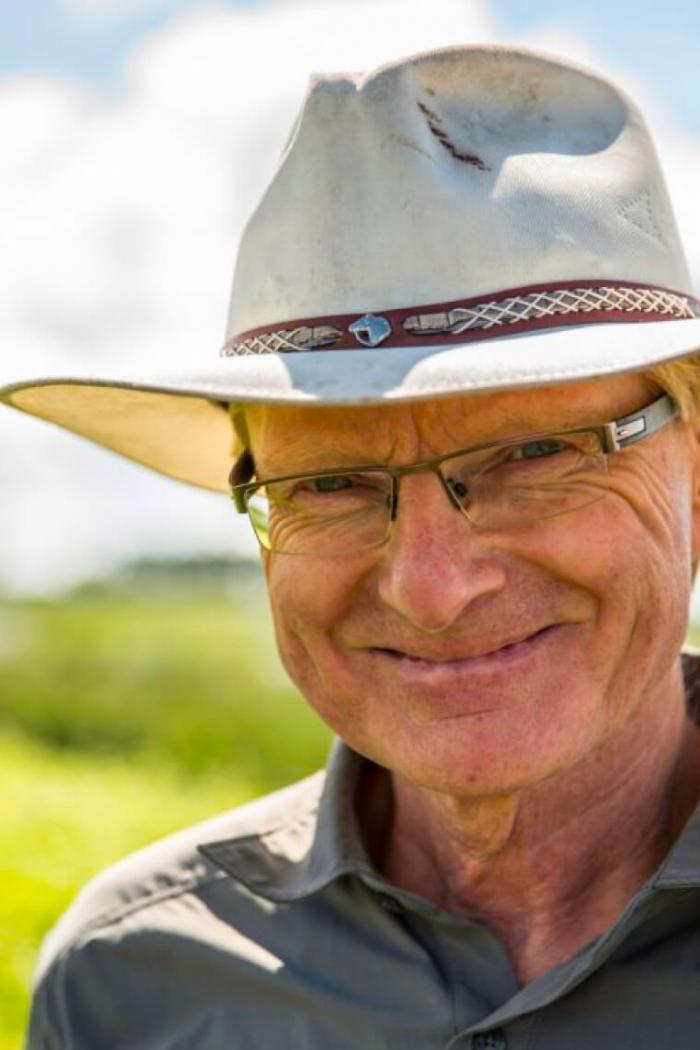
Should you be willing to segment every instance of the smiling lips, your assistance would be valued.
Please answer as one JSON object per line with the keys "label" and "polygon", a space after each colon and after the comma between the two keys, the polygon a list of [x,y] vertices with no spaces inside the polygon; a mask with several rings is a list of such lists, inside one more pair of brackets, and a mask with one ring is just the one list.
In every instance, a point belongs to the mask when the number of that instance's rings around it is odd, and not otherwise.
{"label": "smiling lips", "polygon": [[556,625],[552,624],[533,632],[527,633],[508,641],[503,642],[485,649],[469,653],[461,652],[453,655],[441,654],[430,654],[385,647],[373,647],[373,651],[383,653],[396,659],[409,661],[418,664],[422,663],[435,664],[464,664],[477,659],[496,656],[498,654],[513,650],[524,643],[529,643],[552,630]]}

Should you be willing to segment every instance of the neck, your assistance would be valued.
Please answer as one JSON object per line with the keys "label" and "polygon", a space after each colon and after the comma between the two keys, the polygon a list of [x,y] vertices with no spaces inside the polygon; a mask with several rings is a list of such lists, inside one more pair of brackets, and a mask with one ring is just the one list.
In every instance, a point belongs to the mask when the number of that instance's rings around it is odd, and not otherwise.
{"label": "neck", "polygon": [[627,724],[601,744],[595,754],[529,788],[476,798],[437,793],[375,766],[369,774],[376,782],[365,796],[384,800],[363,824],[375,863],[391,881],[436,903],[451,912],[484,924],[505,943],[520,982],[526,983],[566,958],[608,928],[662,861],[688,819],[700,794],[700,735],[686,716],[680,672]]}

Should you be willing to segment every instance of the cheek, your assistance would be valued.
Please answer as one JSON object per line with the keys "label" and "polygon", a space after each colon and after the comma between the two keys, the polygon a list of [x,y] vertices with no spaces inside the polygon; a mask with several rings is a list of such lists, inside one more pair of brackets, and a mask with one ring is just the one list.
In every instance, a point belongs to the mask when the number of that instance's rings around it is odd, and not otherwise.
{"label": "cheek", "polygon": [[682,598],[689,599],[692,557],[692,505],[690,481],[686,465],[680,455],[673,457],[672,449],[664,448],[652,463],[641,461],[635,470],[620,474],[619,482],[611,497],[617,511],[620,540],[616,547],[622,562],[638,572],[642,589],[651,590],[660,606],[671,605],[684,611]]}
{"label": "cheek", "polygon": [[353,592],[353,581],[356,574],[348,570],[348,566],[331,560],[268,554],[264,560],[270,606],[279,653],[286,670],[301,692],[314,704],[323,688],[325,676],[323,668],[328,659],[334,626],[340,620]]}
{"label": "cheek", "polygon": [[653,588],[659,598],[669,597],[677,601],[679,591],[672,592],[671,582],[682,587],[689,583],[692,552],[691,488],[687,464],[681,450],[675,445],[657,448],[645,458],[641,455],[617,463],[611,472],[607,496],[584,511],[579,523],[570,518],[572,528],[565,528],[545,546],[584,577],[599,578],[597,586],[606,588],[622,598],[628,590],[630,600],[638,589],[641,594]]}
{"label": "cheek", "polygon": [[574,529],[562,519],[559,526],[554,518],[542,537],[549,573],[586,591],[593,598],[595,613],[592,629],[594,641],[586,657],[590,666],[608,679],[608,698],[639,695],[642,683],[657,680],[667,671],[669,654],[677,653],[685,638],[691,582],[691,519],[688,480],[670,465],[667,473],[645,471],[617,477],[608,497],[587,509]]}

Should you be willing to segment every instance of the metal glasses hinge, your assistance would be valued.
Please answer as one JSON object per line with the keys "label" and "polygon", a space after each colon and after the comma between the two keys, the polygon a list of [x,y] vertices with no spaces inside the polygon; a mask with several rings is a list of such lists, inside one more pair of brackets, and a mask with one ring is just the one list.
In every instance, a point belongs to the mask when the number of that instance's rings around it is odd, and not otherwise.
{"label": "metal glasses hinge", "polygon": [[646,431],[646,421],[644,417],[640,416],[635,419],[618,424],[616,424],[616,429],[615,438],[619,444],[634,437]]}

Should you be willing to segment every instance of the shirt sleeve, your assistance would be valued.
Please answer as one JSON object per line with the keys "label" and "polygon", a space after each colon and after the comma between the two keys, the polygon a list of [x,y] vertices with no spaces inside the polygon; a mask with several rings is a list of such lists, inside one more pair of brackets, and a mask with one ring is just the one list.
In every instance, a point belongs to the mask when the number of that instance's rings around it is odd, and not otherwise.
{"label": "shirt sleeve", "polygon": [[59,962],[44,974],[34,990],[31,1003],[27,1033],[25,1039],[24,1050],[73,1050],[72,1042],[67,1034],[65,1022],[65,1011],[61,1004],[62,997],[60,989],[62,984],[63,963]]}

